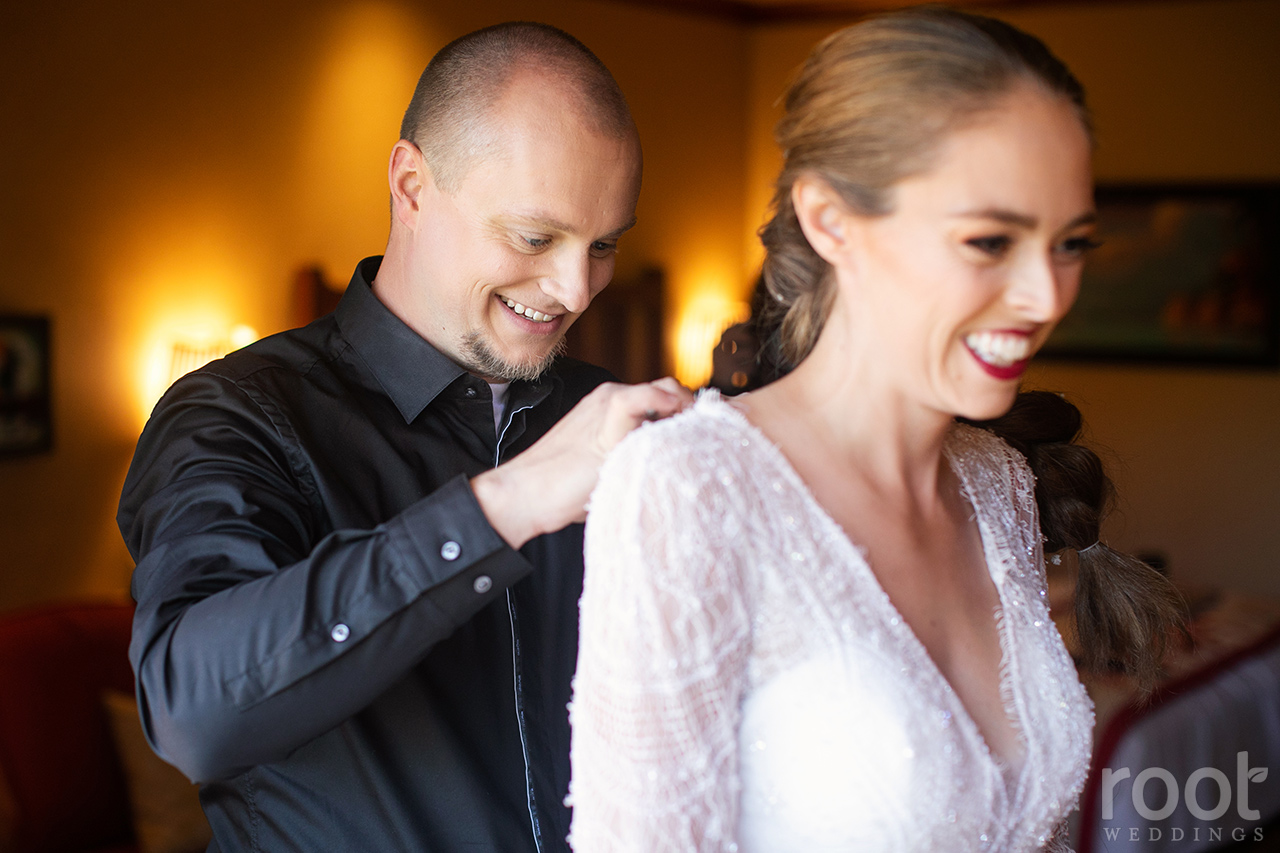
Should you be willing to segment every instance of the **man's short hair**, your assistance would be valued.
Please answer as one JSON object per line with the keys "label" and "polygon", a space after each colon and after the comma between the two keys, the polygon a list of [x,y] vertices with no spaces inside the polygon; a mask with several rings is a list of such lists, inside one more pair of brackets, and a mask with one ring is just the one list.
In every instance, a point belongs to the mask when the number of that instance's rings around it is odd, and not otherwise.
{"label": "man's short hair", "polygon": [[545,70],[563,79],[578,107],[579,116],[600,133],[620,137],[634,127],[626,100],[608,69],[586,46],[569,34],[551,25],[528,22],[509,22],[485,28],[453,40],[432,58],[419,80],[401,125],[401,138],[414,143],[421,150],[437,186],[446,193],[455,191],[473,162],[493,150],[498,141],[496,131],[488,122],[490,110],[506,89],[514,71],[521,67]]}

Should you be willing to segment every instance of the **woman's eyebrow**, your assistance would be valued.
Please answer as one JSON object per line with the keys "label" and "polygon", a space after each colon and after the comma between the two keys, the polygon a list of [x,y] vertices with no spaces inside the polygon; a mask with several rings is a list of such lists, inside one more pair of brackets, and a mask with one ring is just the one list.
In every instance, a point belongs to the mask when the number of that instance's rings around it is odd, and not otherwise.
{"label": "woman's eyebrow", "polygon": [[[1039,221],[1033,216],[1002,208],[986,208],[981,210],[966,211],[954,214],[953,218],[990,219],[1006,224],[1028,229],[1034,229]],[[1073,228],[1086,224],[1094,224],[1097,218],[1095,211],[1089,210],[1076,217],[1065,227]]]}

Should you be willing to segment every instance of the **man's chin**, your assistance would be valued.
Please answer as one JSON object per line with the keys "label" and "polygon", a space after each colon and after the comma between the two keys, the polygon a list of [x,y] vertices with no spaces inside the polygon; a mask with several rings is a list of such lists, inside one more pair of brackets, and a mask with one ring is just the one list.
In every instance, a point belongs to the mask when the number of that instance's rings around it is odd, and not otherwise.
{"label": "man's chin", "polygon": [[461,350],[464,360],[463,365],[468,371],[490,382],[536,381],[566,350],[566,342],[562,336],[550,350],[542,355],[530,356],[516,360],[505,356],[477,333],[473,333],[463,340]]}

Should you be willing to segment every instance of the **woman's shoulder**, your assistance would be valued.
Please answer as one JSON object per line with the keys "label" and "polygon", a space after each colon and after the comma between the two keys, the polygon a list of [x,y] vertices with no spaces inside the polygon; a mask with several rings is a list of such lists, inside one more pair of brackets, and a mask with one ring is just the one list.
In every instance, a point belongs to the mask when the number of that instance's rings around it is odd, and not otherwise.
{"label": "woman's shoulder", "polygon": [[1035,512],[1035,477],[1025,457],[1001,437],[989,430],[962,423],[955,423],[948,437],[947,448],[953,467],[961,476],[971,500],[986,503],[992,512],[1003,512],[1013,509],[1023,512]]}
{"label": "woman's shoulder", "polygon": [[707,489],[745,472],[751,466],[743,452],[750,450],[752,427],[740,413],[714,391],[702,391],[692,406],[672,417],[644,424],[629,434],[612,450],[602,466],[593,504],[603,495],[624,492],[678,492],[697,502]]}
{"label": "woman's shoulder", "polygon": [[662,420],[643,424],[624,438],[610,454],[605,466],[618,460],[643,460],[651,465],[682,464],[702,468],[722,464],[735,458],[735,448],[741,447],[741,439],[752,430],[746,419],[713,389],[700,392],[693,405],[682,412]]}
{"label": "woman's shoulder", "polygon": [[997,434],[987,429],[956,421],[952,426],[948,439],[947,448],[952,457],[979,467],[1006,471],[1018,475],[1031,476],[1030,468],[1024,456]]}

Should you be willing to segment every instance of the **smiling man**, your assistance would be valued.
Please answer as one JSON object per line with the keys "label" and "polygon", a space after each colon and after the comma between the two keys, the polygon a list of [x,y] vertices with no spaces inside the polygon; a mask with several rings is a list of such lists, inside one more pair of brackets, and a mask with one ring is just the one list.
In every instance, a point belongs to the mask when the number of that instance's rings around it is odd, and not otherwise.
{"label": "smiling man", "polygon": [[180,379],[160,402],[142,436],[123,492],[118,521],[137,564],[132,588],[138,607],[131,650],[144,728],[155,750],[199,783],[218,851],[545,851],[566,849],[569,685],[576,658],[584,507],[605,452],[639,422],[683,408],[689,394],[671,380],[630,387],[606,384],[604,371],[557,357],[565,332],[612,276],[617,241],[633,223],[641,171],[639,143],[625,101],[605,66],[573,37],[541,24],[506,24],[468,35],[441,50],[422,75],[389,162],[392,220],[386,254],[361,261],[336,312],[306,327],[274,336]]}

